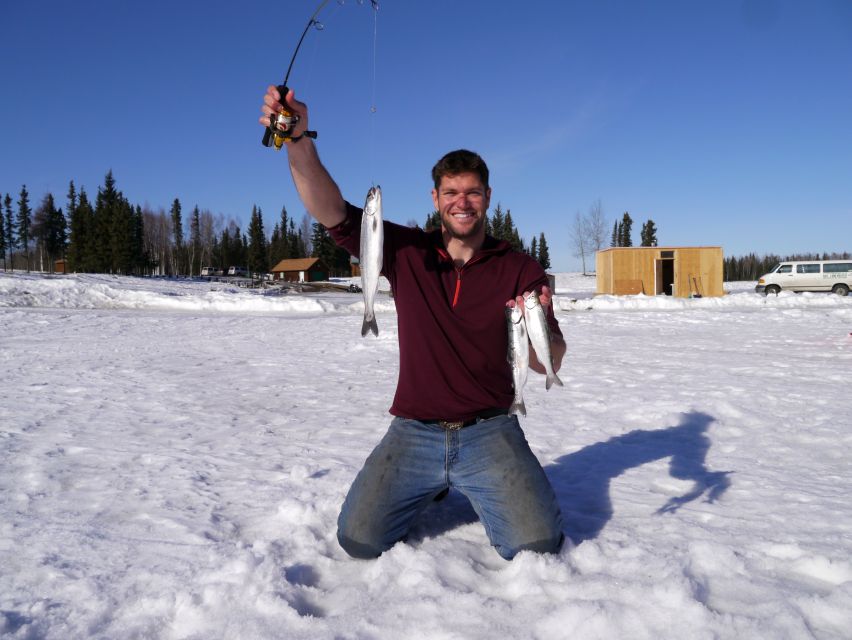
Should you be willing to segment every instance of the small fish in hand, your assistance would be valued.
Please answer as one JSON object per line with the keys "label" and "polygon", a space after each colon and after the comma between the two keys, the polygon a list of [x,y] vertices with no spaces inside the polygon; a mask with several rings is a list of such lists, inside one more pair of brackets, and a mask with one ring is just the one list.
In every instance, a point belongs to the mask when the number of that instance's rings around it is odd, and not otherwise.
{"label": "small fish in hand", "polygon": [[365,309],[361,333],[363,338],[369,330],[378,337],[378,330],[374,308],[375,298],[377,293],[383,258],[383,229],[381,188],[376,186],[370,188],[367,196],[362,218],[360,241],[360,254],[359,258],[363,293]]}
{"label": "small fish in hand", "polygon": [[528,376],[529,360],[529,344],[527,331],[522,307],[516,306],[506,308],[506,313],[508,332],[508,348],[507,359],[511,366],[515,396],[508,415],[527,415],[522,393]]}
{"label": "small fish in hand", "polygon": [[530,341],[539,361],[544,367],[546,371],[546,389],[549,390],[553,383],[563,386],[562,382],[553,369],[550,332],[544,310],[535,291],[533,291],[524,299],[526,325]]}

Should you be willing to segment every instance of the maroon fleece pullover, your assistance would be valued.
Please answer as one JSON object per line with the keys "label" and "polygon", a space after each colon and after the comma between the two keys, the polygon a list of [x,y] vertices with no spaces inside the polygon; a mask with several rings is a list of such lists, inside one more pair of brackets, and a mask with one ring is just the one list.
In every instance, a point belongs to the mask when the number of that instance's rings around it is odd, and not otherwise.
{"label": "maroon fleece pullover", "polygon": [[[397,310],[400,362],[398,385],[390,413],[396,416],[422,420],[468,420],[488,409],[508,409],[514,398],[510,366],[507,360],[508,336],[504,309],[506,302],[526,291],[539,290],[549,282],[541,266],[528,255],[512,250],[509,244],[487,236],[483,246],[462,268],[456,268],[445,249],[440,230],[428,232],[384,221],[384,250],[382,274],[390,281]],[[347,218],[329,231],[334,241],[354,256],[359,257],[362,210],[347,202]],[[551,307],[547,316],[551,332],[562,336]]]}

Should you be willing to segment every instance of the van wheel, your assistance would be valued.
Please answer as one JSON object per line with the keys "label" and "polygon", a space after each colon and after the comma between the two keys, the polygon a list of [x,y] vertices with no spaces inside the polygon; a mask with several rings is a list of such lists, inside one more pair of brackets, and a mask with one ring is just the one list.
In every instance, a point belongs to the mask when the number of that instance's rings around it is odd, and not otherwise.
{"label": "van wheel", "polygon": [[832,292],[838,295],[843,296],[847,296],[849,292],[849,287],[845,284],[837,284],[832,288]]}
{"label": "van wheel", "polygon": [[781,290],[779,286],[775,285],[769,285],[765,288],[765,292],[767,295],[772,294],[778,295],[778,294]]}

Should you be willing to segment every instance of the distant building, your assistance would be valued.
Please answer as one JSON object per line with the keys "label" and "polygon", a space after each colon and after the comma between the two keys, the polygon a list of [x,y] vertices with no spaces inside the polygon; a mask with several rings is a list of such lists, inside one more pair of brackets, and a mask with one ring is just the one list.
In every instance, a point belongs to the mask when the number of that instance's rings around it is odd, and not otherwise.
{"label": "distant building", "polygon": [[67,259],[57,259],[54,263],[54,273],[63,274],[67,273]]}
{"label": "distant building", "polygon": [[615,247],[598,251],[596,255],[596,294],[625,295],[637,294],[654,295],[670,295],[678,298],[724,296],[723,281],[723,252],[721,247]]}
{"label": "distant building", "polygon": [[286,259],[282,260],[271,269],[272,279],[277,281],[296,282],[305,282],[326,281],[329,277],[329,268],[318,258],[305,258],[301,259]]}

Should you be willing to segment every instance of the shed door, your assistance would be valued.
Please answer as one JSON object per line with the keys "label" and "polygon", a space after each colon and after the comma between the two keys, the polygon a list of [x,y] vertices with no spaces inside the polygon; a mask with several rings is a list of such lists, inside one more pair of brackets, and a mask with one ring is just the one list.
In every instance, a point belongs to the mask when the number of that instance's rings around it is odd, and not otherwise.
{"label": "shed door", "polygon": [[674,277],[674,258],[666,258],[655,260],[655,295],[673,295]]}

